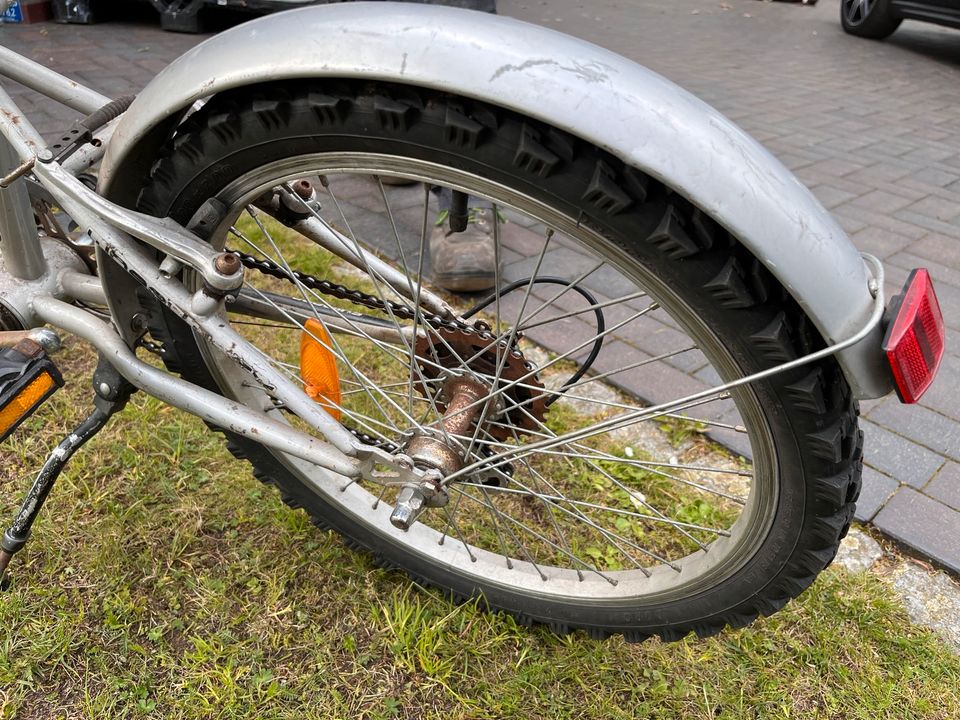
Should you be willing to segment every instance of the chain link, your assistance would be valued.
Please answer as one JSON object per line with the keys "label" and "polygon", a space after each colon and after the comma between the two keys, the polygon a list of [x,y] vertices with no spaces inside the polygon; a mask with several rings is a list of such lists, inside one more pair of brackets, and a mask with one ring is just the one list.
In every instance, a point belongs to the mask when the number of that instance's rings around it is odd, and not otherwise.
{"label": "chain link", "polygon": [[[412,320],[419,318],[426,324],[435,329],[443,327],[468,333],[475,333],[480,340],[494,341],[490,326],[481,320],[468,324],[458,319],[451,319],[421,310],[419,314],[408,306],[380,298],[355,289],[291,269],[290,271],[268,259],[260,258],[228,247],[225,251],[238,257],[245,267],[279,279],[298,282],[308,289],[370,309],[384,311],[399,319]],[[506,342],[501,341],[501,346],[506,346]]]}

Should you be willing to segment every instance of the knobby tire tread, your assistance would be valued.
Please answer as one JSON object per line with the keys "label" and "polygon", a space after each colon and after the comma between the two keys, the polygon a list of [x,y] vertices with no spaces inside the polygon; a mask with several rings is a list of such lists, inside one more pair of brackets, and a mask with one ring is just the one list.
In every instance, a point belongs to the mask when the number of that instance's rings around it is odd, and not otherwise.
{"label": "knobby tire tread", "polygon": [[[384,149],[384,137],[415,155],[453,160],[466,152],[513,182],[544,189],[554,201],[622,246],[628,237],[631,252],[694,289],[703,308],[730,327],[742,328],[739,354],[753,370],[782,363],[822,347],[822,340],[794,300],[746,248],[686,199],[605,152],[552,127],[505,110],[447,94],[394,85],[313,80],[245,88],[218,95],[183,122],[156,161],[140,195],[138,209],[158,216],[171,215],[183,223],[209,193],[211,171],[229,182],[230,174],[259,154],[264,159],[326,147],[304,131],[305,117],[315,124],[318,135],[350,138],[356,148]],[[542,623],[561,635],[580,628],[598,640],[617,634],[634,643],[655,634],[669,642],[693,633],[706,638],[727,627],[738,628],[778,610],[808,587],[833,558],[851,522],[860,488],[862,434],[857,427],[858,407],[835,360],[829,359],[785,373],[766,383],[797,440],[805,480],[803,524],[782,567],[749,597],[719,609],[695,620],[630,627],[602,618],[557,621],[539,602],[500,604],[486,600],[492,608],[508,612],[524,625]],[[251,463],[258,479],[277,488],[286,505],[304,509],[318,527],[338,531],[350,547],[370,553],[380,566],[404,570],[418,582],[435,586],[459,602],[484,595],[483,588],[446,585],[404,562],[380,536],[360,534],[259,444],[222,430],[232,454]],[[165,363],[193,382],[218,390],[188,327],[146,293],[141,300],[150,307],[150,333],[165,345]]]}

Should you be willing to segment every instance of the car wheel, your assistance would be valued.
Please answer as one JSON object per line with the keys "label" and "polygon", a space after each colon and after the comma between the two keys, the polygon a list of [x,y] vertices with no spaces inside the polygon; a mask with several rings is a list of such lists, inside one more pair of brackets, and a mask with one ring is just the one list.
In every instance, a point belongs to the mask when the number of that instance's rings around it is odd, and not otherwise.
{"label": "car wheel", "polygon": [[898,28],[902,20],[893,16],[889,0],[842,0],[840,13],[842,26],[845,32],[857,36],[874,39],[882,39],[887,37]]}

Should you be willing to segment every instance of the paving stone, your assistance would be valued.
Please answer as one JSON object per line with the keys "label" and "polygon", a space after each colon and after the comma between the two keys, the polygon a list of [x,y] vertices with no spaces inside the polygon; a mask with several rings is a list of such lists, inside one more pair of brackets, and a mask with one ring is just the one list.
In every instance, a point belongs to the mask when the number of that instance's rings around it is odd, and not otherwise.
{"label": "paving stone", "polygon": [[[896,234],[914,239],[918,239],[929,232],[930,228],[899,219],[900,213],[895,217],[891,214],[883,210],[873,210],[857,206],[850,203],[845,203],[833,209],[833,213],[838,216],[852,219],[861,222],[865,226],[873,226],[882,228]],[[923,219],[929,222],[935,222],[928,219]],[[917,217],[923,217],[916,214],[912,214]]]}
{"label": "paving stone", "polygon": [[943,457],[900,436],[868,420],[861,420],[860,426],[864,433],[864,447],[865,463],[903,483],[919,488],[923,487],[944,463]]}
{"label": "paving stone", "polygon": [[881,182],[895,182],[912,173],[911,165],[896,164],[888,155],[884,160],[845,177],[846,180],[857,183],[861,183],[867,188]]}
{"label": "paving stone", "polygon": [[[661,323],[652,317],[642,316],[627,323],[615,332],[617,337],[652,356],[659,356],[693,347],[693,342],[687,335]],[[665,359],[665,362],[686,372],[695,372],[703,368],[707,361],[699,350],[689,350]],[[635,313],[633,309],[621,308],[609,313],[608,324],[615,324]]]}
{"label": "paving stone", "polygon": [[501,227],[500,234],[501,243],[524,257],[533,257],[533,262],[530,266],[531,270],[535,265],[535,258],[542,250],[545,239],[544,233],[523,226],[515,222],[509,222]]}
{"label": "paving stone", "polygon": [[910,177],[920,182],[940,187],[946,187],[960,179],[960,175],[933,168],[925,168],[912,174]]}
{"label": "paving stone", "polygon": [[[539,275],[546,275],[558,277],[568,280],[573,280],[597,265],[597,260],[571,249],[561,248],[557,250],[549,250],[539,265]],[[537,269],[540,255],[526,258],[510,266],[504,273],[504,278],[509,281],[514,281],[532,276]],[[511,244],[506,247],[517,251],[516,246]],[[522,231],[531,235],[528,230]],[[635,290],[635,285],[630,287]]]}
{"label": "paving stone", "polygon": [[953,647],[956,651],[960,653],[960,586],[951,578],[942,572],[928,570],[912,562],[907,561],[900,564],[892,573],[893,585],[913,622],[930,628]]}
{"label": "paving stone", "polygon": [[[910,245],[910,251],[914,254],[926,258],[932,262],[944,264],[956,269],[960,269],[960,238],[930,233],[918,241]],[[960,187],[957,192],[960,194]]]}
{"label": "paving stone", "polygon": [[871,211],[876,211],[888,214],[900,209],[911,205],[910,199],[880,190],[874,190],[850,201],[849,205],[864,208]]}
{"label": "paving stone", "polygon": [[829,209],[842,204],[856,197],[856,193],[846,191],[838,188],[834,185],[824,183],[811,188],[814,194],[824,207]]}
{"label": "paving stone", "polygon": [[841,543],[833,563],[852,573],[859,573],[867,571],[883,557],[883,550],[876,541],[860,529],[851,528]]}
{"label": "paving stone", "polygon": [[869,419],[934,451],[955,460],[960,460],[960,422],[918,405],[903,405],[895,396],[884,401],[870,412]]}
{"label": "paving stone", "polygon": [[960,207],[956,203],[949,200],[932,195],[929,195],[922,200],[919,200],[912,205],[908,206],[907,211],[923,214],[936,220],[943,220],[948,222],[960,214]]}
{"label": "paving stone", "polygon": [[[753,453],[748,436],[744,433],[720,427],[708,426],[706,434],[712,441],[716,442],[730,450],[736,455],[751,461],[753,460]],[[734,407],[727,412],[719,416],[718,421],[730,425],[736,426],[742,423],[739,413]],[[699,414],[698,410],[690,409],[690,415]]]}
{"label": "paving stone", "polygon": [[895,539],[917,549],[954,572],[960,572],[960,543],[956,542],[960,534],[960,512],[911,488],[901,487],[874,518],[874,524],[881,530]]}
{"label": "paving stone", "polygon": [[851,239],[859,250],[868,252],[882,259],[886,258],[901,251],[911,245],[910,239],[884,229],[871,226],[867,226],[851,235]]}
{"label": "paving stone", "polygon": [[[575,317],[555,321],[525,331],[525,335],[533,341],[559,354],[564,354],[575,348],[579,348],[570,356],[575,358],[588,353],[593,345],[592,341],[597,335],[595,326]],[[560,314],[548,309],[537,316],[537,320],[546,319],[553,315]],[[503,314],[507,317],[514,316],[505,310]],[[601,353],[601,358],[610,351],[607,349]],[[605,349],[608,343],[604,343]]]}
{"label": "paving stone", "polygon": [[[924,489],[926,494],[950,506],[955,510],[960,511],[960,464],[953,462],[948,462],[934,477]],[[956,540],[960,544],[960,537]]]}
{"label": "paving stone", "polygon": [[861,491],[856,508],[856,519],[861,522],[871,521],[892,494],[896,491],[900,484],[897,480],[875,470],[867,465],[864,465],[863,470]]}
{"label": "paving stone", "polygon": [[960,227],[952,224],[908,209],[903,209],[891,214],[895,219],[907,225],[916,227],[958,238],[960,238]]}
{"label": "paving stone", "polygon": [[960,270],[947,266],[937,265],[931,268],[929,260],[914,254],[908,251],[898,252],[886,259],[891,264],[909,271],[915,268],[927,268],[930,272],[935,285],[939,289],[941,282],[960,288]]}
{"label": "paving stone", "polygon": [[937,376],[932,385],[920,400],[921,405],[932,409],[944,415],[956,417],[960,414],[960,356],[947,353],[944,357]]}

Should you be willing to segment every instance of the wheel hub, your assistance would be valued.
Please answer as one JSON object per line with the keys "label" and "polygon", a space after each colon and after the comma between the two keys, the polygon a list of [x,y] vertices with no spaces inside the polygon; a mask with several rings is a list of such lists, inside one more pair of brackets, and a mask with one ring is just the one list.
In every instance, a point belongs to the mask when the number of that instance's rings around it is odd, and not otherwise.
{"label": "wheel hub", "polygon": [[[497,440],[519,439],[529,431],[535,430],[544,421],[547,409],[544,388],[532,366],[517,347],[508,347],[506,342],[495,343],[492,334],[476,329],[443,326],[429,329],[429,334],[419,336],[414,349],[423,379],[428,381],[443,377],[456,378],[455,373],[471,372],[475,374],[475,382],[489,394],[501,389],[499,409],[487,407],[485,430]],[[434,398],[439,410],[444,412],[455,395],[447,391],[448,380]],[[420,382],[415,384],[419,392],[428,397],[434,394],[427,383]]]}

